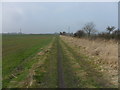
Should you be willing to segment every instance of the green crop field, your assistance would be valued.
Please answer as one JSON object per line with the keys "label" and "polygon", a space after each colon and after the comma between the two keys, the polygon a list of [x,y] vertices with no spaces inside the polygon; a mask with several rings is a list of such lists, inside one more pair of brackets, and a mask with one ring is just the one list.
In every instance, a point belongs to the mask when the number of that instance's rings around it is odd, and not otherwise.
{"label": "green crop field", "polygon": [[[2,71],[3,77],[3,87],[7,87],[7,86],[12,78],[11,75],[12,73],[12,75],[17,72],[14,71],[17,69],[22,69],[26,67],[29,67],[27,63],[29,63],[29,59],[27,62],[27,59],[31,58],[33,56],[43,48],[49,44],[52,40],[53,39],[53,35],[3,35],[2,38],[3,43],[1,44],[3,45],[2,48],[3,49],[2,52],[2,61],[3,61],[2,63],[3,67],[2,69],[3,73]],[[24,66],[21,65],[24,64]]]}

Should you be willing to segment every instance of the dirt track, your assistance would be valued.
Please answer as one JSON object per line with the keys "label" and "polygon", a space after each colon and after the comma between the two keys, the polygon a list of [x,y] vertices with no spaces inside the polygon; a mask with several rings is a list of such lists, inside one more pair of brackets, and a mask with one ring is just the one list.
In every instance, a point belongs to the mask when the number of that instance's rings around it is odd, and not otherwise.
{"label": "dirt track", "polygon": [[65,88],[66,86],[65,85],[64,76],[63,69],[62,58],[63,60],[62,50],[58,39],[57,42],[57,47],[58,53],[57,51],[58,55],[58,87],[61,88]]}

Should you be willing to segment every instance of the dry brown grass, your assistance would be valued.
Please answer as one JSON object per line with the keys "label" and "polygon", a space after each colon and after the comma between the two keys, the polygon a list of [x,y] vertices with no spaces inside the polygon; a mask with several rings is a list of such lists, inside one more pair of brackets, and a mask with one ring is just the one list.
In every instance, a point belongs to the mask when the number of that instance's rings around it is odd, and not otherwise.
{"label": "dry brown grass", "polygon": [[108,40],[98,39],[94,40],[90,40],[82,38],[78,38],[66,36],[60,36],[62,40],[70,45],[75,47],[78,48],[79,51],[93,58],[97,58],[98,59],[94,60],[96,65],[97,64],[100,64],[103,69],[101,69],[101,72],[105,72],[103,71],[107,72],[109,78],[112,78],[110,79],[114,82],[112,83],[117,85],[118,81],[117,82],[118,78],[118,43],[113,40],[109,40],[108,42]]}
{"label": "dry brown grass", "polygon": [[103,62],[107,64],[110,64],[114,66],[115,64],[117,67],[118,59],[118,44],[112,40],[110,40],[108,41],[99,39],[93,40],[84,39],[82,38],[83,39],[79,38],[69,37],[65,36],[61,36],[62,40],[63,38],[65,42],[66,40],[66,42],[76,46],[77,47],[81,47],[79,48],[87,54],[92,55],[90,56],[95,56],[99,57],[102,61]]}

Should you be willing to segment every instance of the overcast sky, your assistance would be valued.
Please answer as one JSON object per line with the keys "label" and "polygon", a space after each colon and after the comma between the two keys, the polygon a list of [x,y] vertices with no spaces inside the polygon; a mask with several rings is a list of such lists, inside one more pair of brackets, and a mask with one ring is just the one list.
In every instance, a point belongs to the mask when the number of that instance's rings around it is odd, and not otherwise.
{"label": "overcast sky", "polygon": [[44,3],[42,2],[35,2],[37,3],[29,2],[19,2],[15,3],[13,2],[9,3],[7,2],[2,4],[2,18],[3,32],[19,32],[21,27],[21,29],[23,33],[52,33],[61,31],[65,31],[68,32],[68,27],[70,27],[70,32],[75,32],[83,27],[85,23],[89,22],[93,22],[96,26],[96,29],[100,31],[105,31],[105,29],[108,25],[118,27],[118,3],[116,2],[75,2],[77,3],[69,2],[60,2],[62,3],[55,2],[57,3],[49,2]]}

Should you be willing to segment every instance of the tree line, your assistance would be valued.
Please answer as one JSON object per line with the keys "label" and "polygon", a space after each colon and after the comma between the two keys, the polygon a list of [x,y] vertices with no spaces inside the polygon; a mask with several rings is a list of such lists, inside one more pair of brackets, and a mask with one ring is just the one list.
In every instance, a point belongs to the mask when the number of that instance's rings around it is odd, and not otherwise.
{"label": "tree line", "polygon": [[64,31],[65,32],[60,32],[60,35],[71,35],[72,36],[81,38],[82,37],[93,38],[93,39],[97,38],[112,39],[119,39],[120,41],[120,30],[115,28],[114,26],[110,26],[106,27],[106,31],[102,32],[98,32],[95,28],[95,24],[93,22],[89,22],[85,24],[82,29],[78,30],[74,33],[67,33]]}

